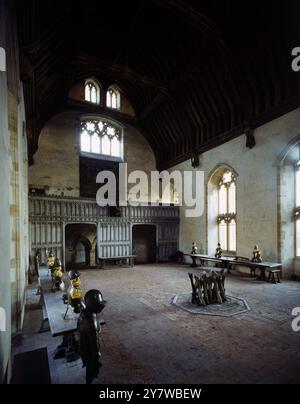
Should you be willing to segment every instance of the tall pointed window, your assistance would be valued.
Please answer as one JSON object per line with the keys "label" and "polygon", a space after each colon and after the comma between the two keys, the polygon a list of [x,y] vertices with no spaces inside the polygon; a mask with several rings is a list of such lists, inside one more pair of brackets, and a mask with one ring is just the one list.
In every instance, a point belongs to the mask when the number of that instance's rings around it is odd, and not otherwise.
{"label": "tall pointed window", "polygon": [[100,88],[98,84],[93,80],[87,80],[85,83],[85,101],[91,102],[92,103],[99,104],[100,102]]}
{"label": "tall pointed window", "polygon": [[227,251],[236,252],[236,181],[235,177],[232,172],[227,170],[223,175],[221,180],[218,186],[218,214],[217,218],[218,228],[218,239],[221,246],[223,250]]}
{"label": "tall pointed window", "polygon": [[106,106],[113,109],[120,109],[120,91],[113,86],[107,90],[106,97]]}
{"label": "tall pointed window", "polygon": [[296,202],[295,200],[296,207],[295,212],[296,226],[296,256],[300,258],[300,160],[296,167],[295,180],[295,186]]}
{"label": "tall pointed window", "polygon": [[122,130],[113,123],[109,121],[94,119],[89,119],[81,121],[81,152],[85,153],[89,153],[103,157],[107,157],[122,158],[123,143]]}

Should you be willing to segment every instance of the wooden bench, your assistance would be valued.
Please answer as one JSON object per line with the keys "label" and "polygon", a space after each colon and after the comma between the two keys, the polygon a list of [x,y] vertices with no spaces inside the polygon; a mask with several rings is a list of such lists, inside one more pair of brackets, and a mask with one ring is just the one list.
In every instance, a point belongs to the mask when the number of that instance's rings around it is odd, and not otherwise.
{"label": "wooden bench", "polygon": [[38,288],[36,294],[40,296],[39,303],[40,306],[42,310],[42,319],[40,328],[38,332],[41,333],[50,331],[49,321],[48,316],[47,310],[45,304],[42,287],[41,286],[41,281],[38,272]]}
{"label": "wooden bench", "polygon": [[276,284],[277,283],[281,283],[281,276],[282,270],[280,269],[269,269],[268,271],[267,269],[268,275],[268,281]]}
{"label": "wooden bench", "polygon": [[136,255],[123,255],[125,256],[120,256],[102,257],[98,257],[99,266],[103,269],[105,269],[105,264],[109,261],[115,262],[119,262],[120,266],[124,265],[124,260],[127,264],[128,261],[130,267],[133,267],[134,265],[134,260],[136,257]]}
{"label": "wooden bench", "polygon": [[[45,305],[43,302],[42,307],[42,315],[43,317],[39,331],[39,333],[41,333],[50,331],[49,321],[48,316],[47,310]],[[44,325],[47,324],[46,326]]]}

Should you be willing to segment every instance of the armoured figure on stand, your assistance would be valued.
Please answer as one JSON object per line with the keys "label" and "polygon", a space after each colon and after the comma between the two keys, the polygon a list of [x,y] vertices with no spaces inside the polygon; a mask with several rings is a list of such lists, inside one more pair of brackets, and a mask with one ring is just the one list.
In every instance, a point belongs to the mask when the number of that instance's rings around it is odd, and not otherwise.
{"label": "armoured figure on stand", "polygon": [[221,245],[219,242],[217,245],[215,256],[215,258],[219,258],[220,259],[222,257],[223,251],[221,247]]}
{"label": "armoured figure on stand", "polygon": [[38,276],[38,272],[40,264],[40,250],[38,249],[35,254],[34,257],[34,275]]}
{"label": "armoured figure on stand", "polygon": [[63,291],[65,289],[65,285],[63,279],[62,280],[63,274],[62,265],[60,260],[58,259],[56,259],[55,264],[53,268],[53,273],[52,288],[54,289]]}
{"label": "armoured figure on stand", "polygon": [[254,246],[253,255],[252,262],[259,263],[263,262],[262,261],[261,254],[259,249],[257,245]]}
{"label": "armoured figure on stand", "polygon": [[81,306],[82,304],[83,292],[81,287],[80,274],[78,271],[71,270],[68,274],[70,281],[70,285],[67,292],[63,296],[63,300],[65,304],[68,304],[64,319],[66,316],[70,305],[73,309],[75,314],[76,313],[80,313]]}
{"label": "armoured figure on stand", "polygon": [[81,305],[80,314],[77,325],[78,331],[80,336],[79,347],[80,355],[82,359],[83,367],[86,367],[86,383],[91,385],[93,379],[97,378],[99,371],[102,366],[101,359],[99,335],[100,333],[100,325],[97,316],[105,307],[106,303],[100,291],[94,289],[88,291],[85,295],[84,300],[84,304]]}
{"label": "armoured figure on stand", "polygon": [[51,251],[49,255],[47,258],[47,265],[51,274],[51,277],[53,277],[53,274],[55,262],[55,258],[53,253]]}
{"label": "armoured figure on stand", "polygon": [[192,255],[196,255],[198,250],[196,242],[193,242],[192,244],[192,248],[191,253]]}

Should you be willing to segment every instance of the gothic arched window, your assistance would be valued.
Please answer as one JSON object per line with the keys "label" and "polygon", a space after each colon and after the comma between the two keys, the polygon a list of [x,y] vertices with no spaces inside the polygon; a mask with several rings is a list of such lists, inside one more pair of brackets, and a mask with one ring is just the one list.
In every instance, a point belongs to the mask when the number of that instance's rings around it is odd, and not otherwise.
{"label": "gothic arched window", "polygon": [[296,198],[295,202],[296,206],[295,209],[296,229],[296,256],[300,258],[300,167],[299,163],[296,167],[295,180],[295,192]]}
{"label": "gothic arched window", "polygon": [[99,104],[100,102],[100,88],[98,84],[93,80],[87,80],[85,83],[85,101],[91,102],[92,103]]}
{"label": "gothic arched window", "polygon": [[98,155],[104,157],[106,156],[118,158],[122,158],[123,143],[123,139],[122,132],[121,128],[109,121],[98,119],[86,119],[81,121],[81,136],[80,140],[81,144],[81,151],[85,153],[90,153]]}
{"label": "gothic arched window", "polygon": [[113,109],[120,109],[120,91],[113,86],[107,90],[106,97],[106,106]]}
{"label": "gothic arched window", "polygon": [[235,252],[236,250],[236,179],[232,172],[226,170],[223,175],[221,180],[218,186],[218,213],[217,217],[218,229],[218,240],[223,250]]}

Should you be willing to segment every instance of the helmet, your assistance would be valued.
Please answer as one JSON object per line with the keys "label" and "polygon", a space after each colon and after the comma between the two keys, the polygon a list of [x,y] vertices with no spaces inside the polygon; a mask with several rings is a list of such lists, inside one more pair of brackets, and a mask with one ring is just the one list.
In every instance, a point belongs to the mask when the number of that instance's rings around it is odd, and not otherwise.
{"label": "helmet", "polygon": [[59,284],[59,288],[61,292],[62,290],[62,293],[65,289],[65,284],[63,280],[61,280]]}
{"label": "helmet", "polygon": [[84,298],[84,302],[88,311],[89,311],[96,314],[100,313],[104,308],[107,302],[103,299],[103,295],[102,294],[99,290],[93,289],[91,290],[90,290],[86,293]]}
{"label": "helmet", "polygon": [[58,279],[55,280],[55,286],[57,290],[59,290],[64,291],[65,289],[65,285],[63,280],[58,278]]}
{"label": "helmet", "polygon": [[78,271],[72,270],[68,272],[69,279],[72,280],[76,279],[80,277],[80,273]]}

